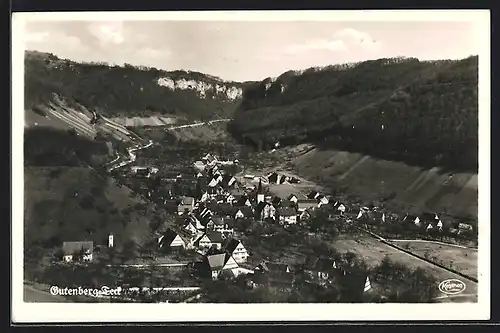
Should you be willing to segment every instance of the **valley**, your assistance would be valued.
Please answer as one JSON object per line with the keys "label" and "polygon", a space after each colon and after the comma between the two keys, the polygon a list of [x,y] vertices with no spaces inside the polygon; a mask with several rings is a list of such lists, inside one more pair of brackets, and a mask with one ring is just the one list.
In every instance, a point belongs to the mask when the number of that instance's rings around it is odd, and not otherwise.
{"label": "valley", "polygon": [[[231,83],[236,89],[200,84],[162,80],[161,87],[169,90],[160,104],[178,109],[173,117],[158,106],[141,109],[147,97],[134,96],[140,103],[125,109],[118,101],[106,108],[81,96],[76,98],[63,89],[31,99],[25,114],[25,135],[55,135],[49,131],[59,131],[72,144],[66,147],[31,140],[25,153],[28,163],[25,167],[25,238],[28,252],[27,279],[56,281],[72,264],[57,262],[56,250],[65,242],[93,241],[95,246],[93,262],[75,266],[80,270],[92,271],[96,280],[131,286],[167,286],[200,288],[209,298],[216,285],[195,275],[190,266],[227,252],[228,243],[233,239],[243,244],[251,255],[239,264],[238,272],[255,284],[254,271],[262,262],[293,265],[291,281],[304,274],[304,260],[309,256],[327,257],[346,266],[348,270],[365,272],[374,286],[364,301],[393,301],[399,297],[418,298],[396,273],[381,273],[386,257],[394,267],[401,267],[402,277],[420,276],[426,301],[474,302],[477,291],[477,250],[452,247],[444,243],[477,245],[477,175],[469,167],[450,169],[448,164],[418,165],[405,158],[390,160],[375,148],[350,150],[336,147],[332,138],[289,141],[297,134],[295,124],[287,129],[291,134],[278,134],[280,125],[260,111],[248,96],[252,83]],[[222,244],[226,252],[210,252],[199,245],[200,239],[214,235],[207,231],[219,217],[231,224],[231,235]],[[284,213],[282,202],[289,201],[292,194],[300,201],[318,200],[307,213],[311,215],[306,221],[299,203],[292,205],[295,213],[290,218],[278,214],[271,219],[261,217],[261,202]],[[472,278],[466,281],[467,297],[451,298],[437,292],[437,284],[443,280],[457,278],[454,269]],[[172,231],[183,241],[182,250],[163,253],[157,246]],[[425,259],[420,259],[374,239],[369,233],[374,233]],[[354,113],[364,112],[361,108],[341,116],[371,132]],[[285,117],[277,101],[268,98],[262,108],[275,108],[276,117]],[[203,224],[191,238],[184,233],[191,219]],[[56,58],[54,66],[77,68],[81,65]],[[189,96],[192,106],[179,102],[177,93]],[[406,220],[407,215],[420,216],[423,223],[419,224]],[[175,295],[170,300],[197,299],[192,295]],[[317,117],[308,125],[317,127],[321,119],[319,106]],[[140,273],[132,266],[138,259],[145,268]],[[440,230],[434,220],[425,218],[425,214],[439,216]],[[283,182],[270,180],[272,173],[282,174]],[[212,217],[206,221],[201,217],[205,209],[210,209]],[[207,93],[213,90],[226,97],[220,100]],[[443,244],[423,243],[423,239],[440,240]],[[173,263],[190,268],[170,269]],[[137,298],[160,301],[152,296],[142,296]],[[384,213],[384,223],[373,216]],[[289,290],[286,283],[278,279],[280,287]],[[231,290],[234,286],[228,282],[222,290]],[[289,293],[301,292],[294,284]],[[214,165],[223,170],[218,178]],[[203,197],[204,192],[210,199],[210,206]],[[202,161],[200,170],[192,164]],[[324,290],[333,291],[334,282]],[[183,201],[192,197],[192,206]],[[309,197],[314,190],[320,197]],[[413,67],[402,74],[411,75]],[[379,91],[376,99],[385,99]],[[71,158],[53,159],[57,155]],[[104,66],[91,65],[102,71]],[[209,155],[217,156],[211,163]],[[284,296],[277,292],[276,299]]]}

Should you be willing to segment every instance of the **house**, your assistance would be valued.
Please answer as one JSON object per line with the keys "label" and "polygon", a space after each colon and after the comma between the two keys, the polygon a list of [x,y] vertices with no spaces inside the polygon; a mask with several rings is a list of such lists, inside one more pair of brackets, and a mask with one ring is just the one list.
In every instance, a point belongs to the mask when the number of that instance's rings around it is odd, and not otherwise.
{"label": "house", "polygon": [[232,234],[234,231],[233,226],[233,222],[231,218],[222,217],[218,216],[213,216],[209,222],[207,224],[207,229],[222,233],[228,233]]}
{"label": "house", "polygon": [[327,205],[329,202],[330,201],[328,197],[320,195],[317,199],[318,199],[318,207],[321,207],[323,205]]}
{"label": "house", "polygon": [[312,218],[313,214],[313,210],[311,208],[304,210],[301,214],[300,212],[299,219],[302,222],[304,222],[308,221]]}
{"label": "house", "polygon": [[344,204],[340,203],[339,205],[338,203],[337,210],[337,212],[338,210],[341,215],[343,215],[346,211],[346,206]]}
{"label": "house", "polygon": [[208,220],[213,214],[211,210],[207,207],[205,207],[199,212],[198,216],[200,221],[208,221]]}
{"label": "house", "polygon": [[197,234],[198,230],[198,229],[193,221],[187,220],[185,224],[183,226],[183,230],[184,230],[190,234],[195,235]]}
{"label": "house", "polygon": [[271,183],[278,183],[279,179],[281,178],[279,174],[275,172],[274,172],[267,174],[267,178],[270,184]]}
{"label": "house", "polygon": [[202,161],[204,161],[206,163],[212,163],[217,161],[217,157],[213,156],[209,153],[207,153],[203,158],[202,156]]}
{"label": "house", "polygon": [[271,287],[276,288],[283,292],[292,290],[294,281],[294,275],[293,273],[278,271],[255,271],[252,277],[253,284],[257,286],[267,286]]}
{"label": "house", "polygon": [[[359,211],[357,217],[356,215],[356,219],[359,219],[363,217],[363,216],[366,217],[369,215],[370,211],[367,207],[361,207]],[[338,210],[338,207],[337,208]]]}
{"label": "house", "polygon": [[385,223],[386,219],[386,215],[385,212],[378,211],[374,211],[370,213],[370,215],[374,220],[376,222],[380,222]]}
{"label": "house", "polygon": [[236,207],[237,209],[236,214],[235,212],[234,218],[238,219],[245,218],[249,218],[253,217],[254,213],[251,207],[245,206],[239,206],[241,207]]}
{"label": "house", "polygon": [[308,199],[319,199],[320,193],[316,191],[311,191],[307,196]]}
{"label": "house", "polygon": [[282,200],[280,197],[273,197],[271,200],[271,204],[275,206],[276,207],[280,206],[280,204]]}
{"label": "house", "polygon": [[238,276],[238,271],[239,265],[232,256],[228,253],[222,253],[218,254],[214,254],[205,256],[203,262],[202,274],[213,279],[217,279],[224,273],[234,276]]}
{"label": "house", "polygon": [[194,243],[203,233],[203,232],[199,230],[194,234],[191,233],[185,230],[180,230],[178,233],[182,240],[184,241],[185,245],[185,249],[194,249],[195,247]]}
{"label": "house", "polygon": [[182,201],[179,203],[177,211],[179,215],[181,215],[185,213],[187,210],[187,212],[191,212],[194,210],[195,206],[195,199],[192,197],[184,197],[180,200]]}
{"label": "house", "polygon": [[201,223],[200,219],[198,219],[195,215],[191,214],[190,214],[186,217],[186,221],[192,224],[197,230],[201,230],[205,228],[203,224]]}
{"label": "house", "polygon": [[441,220],[439,220],[437,224],[437,227],[439,231],[442,231],[443,229],[443,224]]}
{"label": "house", "polygon": [[460,222],[458,225],[458,230],[462,232],[467,231],[473,231],[473,226],[471,224]]}
{"label": "house", "polygon": [[334,283],[338,284],[343,291],[343,295],[344,301],[351,302],[359,302],[363,300],[364,294],[372,289],[371,282],[366,272],[354,269],[352,270],[347,270],[337,266],[335,260],[331,259],[319,259],[317,258],[304,266],[304,272],[306,275],[306,280],[312,283],[323,285]]}
{"label": "house", "polygon": [[173,230],[171,229],[167,229],[158,239],[158,245],[160,249],[173,249],[177,250],[179,249],[183,249],[187,246],[185,242],[180,235]]}
{"label": "house", "polygon": [[296,224],[297,222],[297,211],[293,208],[288,207],[290,208],[279,208],[277,212],[280,224]]}
{"label": "house", "polygon": [[94,245],[92,241],[78,241],[74,242],[63,242],[62,250],[63,252],[63,260],[66,262],[79,261],[77,260],[88,261],[92,261],[93,257],[93,249]]}
{"label": "house", "polygon": [[296,204],[299,199],[297,196],[298,195],[292,194],[288,196],[287,199],[288,200],[294,202]]}
{"label": "house", "polygon": [[250,201],[247,196],[242,196],[239,200],[234,203],[235,206],[246,206],[251,207],[252,205]]}
{"label": "house", "polygon": [[205,163],[202,161],[197,161],[193,163],[194,167],[197,171],[202,172],[205,170]]}
{"label": "house", "polygon": [[200,202],[206,202],[209,198],[210,197],[207,191],[204,191],[202,195],[201,194]]}
{"label": "house", "polygon": [[220,232],[209,230],[199,237],[194,243],[195,246],[200,249],[208,249],[214,247],[217,249],[221,249],[225,238],[224,237]]}
{"label": "house", "polygon": [[278,272],[291,273],[292,269],[290,265],[283,263],[275,263],[262,261],[259,265],[255,267],[254,271],[262,271],[267,272],[271,271]]}
{"label": "house", "polygon": [[415,215],[407,214],[403,219],[403,221],[407,222],[411,222],[418,226],[420,225],[420,219],[419,217]]}
{"label": "house", "polygon": [[303,212],[305,210],[310,208],[313,209],[317,208],[318,206],[317,200],[313,199],[299,199],[297,202],[297,209],[299,213]]}
{"label": "house", "polygon": [[327,258],[309,258],[305,263],[303,267],[304,272],[309,280],[313,282],[318,282],[321,284],[327,282],[336,277],[338,272],[336,271],[338,268],[337,262],[335,259]]}
{"label": "house", "polygon": [[208,187],[213,188],[214,188],[218,185],[219,185],[222,180],[222,176],[219,174],[215,174],[217,175],[214,175],[208,184]]}
{"label": "house", "polygon": [[259,214],[261,219],[264,220],[269,218],[271,219],[275,219],[276,215],[276,208],[272,205],[268,203],[264,202],[260,202],[257,206],[257,211]]}
{"label": "house", "polygon": [[224,175],[221,182],[224,187],[229,188],[233,187],[236,183],[236,179],[234,176],[226,174],[227,175]]}
{"label": "house", "polygon": [[248,253],[246,249],[240,240],[232,239],[231,240],[225,248],[225,252],[231,255],[238,264],[246,262],[248,257]]}

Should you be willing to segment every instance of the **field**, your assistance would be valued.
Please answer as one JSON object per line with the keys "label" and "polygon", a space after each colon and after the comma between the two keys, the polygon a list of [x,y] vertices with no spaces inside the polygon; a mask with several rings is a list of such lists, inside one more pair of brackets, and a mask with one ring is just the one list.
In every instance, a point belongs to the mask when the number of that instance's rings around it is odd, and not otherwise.
{"label": "field", "polygon": [[396,241],[395,244],[423,257],[428,257],[431,261],[436,262],[444,266],[449,267],[462,273],[477,279],[478,260],[477,249],[466,248],[436,243],[421,241]]}
{"label": "field", "polygon": [[[403,263],[411,269],[419,267],[424,269],[437,278],[438,282],[448,279],[458,279],[466,284],[466,291],[463,295],[469,295],[452,300],[455,301],[467,301],[469,302],[477,300],[477,283],[465,279],[459,276],[419,259],[411,256],[382,243],[375,239],[367,236],[353,239],[352,237],[339,239],[335,242],[334,247],[341,252],[353,252],[364,258],[368,265],[376,266],[387,254],[392,261]],[[446,295],[441,293],[443,297],[440,301],[449,301],[452,299]]]}
{"label": "field", "polygon": [[392,194],[396,197],[386,205],[408,206],[412,205],[421,209],[440,212],[446,211],[455,215],[465,215],[477,218],[477,196],[478,192],[477,174],[465,173],[447,174],[436,168],[428,170],[407,165],[403,163],[376,159],[372,157],[359,154],[342,151],[314,149],[299,156],[289,164],[298,175],[318,183],[334,188],[341,187],[351,194],[359,195],[364,200],[379,200]]}

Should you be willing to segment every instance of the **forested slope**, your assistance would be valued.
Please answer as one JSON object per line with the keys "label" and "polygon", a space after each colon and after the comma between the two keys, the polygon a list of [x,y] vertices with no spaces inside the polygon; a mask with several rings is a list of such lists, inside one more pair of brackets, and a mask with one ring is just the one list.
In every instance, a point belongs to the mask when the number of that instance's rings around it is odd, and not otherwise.
{"label": "forested slope", "polygon": [[69,104],[79,104],[91,110],[99,110],[104,116],[123,117],[160,115],[176,116],[190,120],[199,119],[225,118],[231,116],[241,96],[242,89],[247,83],[227,82],[215,77],[196,72],[178,70],[169,72],[153,68],[128,65],[118,66],[101,63],[79,63],[65,59],[61,59],[51,54],[27,51],[25,55],[25,109],[31,109],[37,105],[49,103],[55,95]]}
{"label": "forested slope", "polygon": [[300,73],[290,71],[275,79],[268,79],[244,89],[242,101],[235,114],[235,119],[230,125],[230,130],[237,138],[261,148],[271,147],[278,140],[283,144],[294,144],[305,141],[316,142],[320,148],[332,148],[358,152],[382,158],[401,161],[420,166],[443,166],[455,169],[477,172],[478,114],[478,57],[474,56],[458,61],[449,60],[425,62],[412,58],[381,59],[354,64],[337,65],[319,69],[313,68]]}

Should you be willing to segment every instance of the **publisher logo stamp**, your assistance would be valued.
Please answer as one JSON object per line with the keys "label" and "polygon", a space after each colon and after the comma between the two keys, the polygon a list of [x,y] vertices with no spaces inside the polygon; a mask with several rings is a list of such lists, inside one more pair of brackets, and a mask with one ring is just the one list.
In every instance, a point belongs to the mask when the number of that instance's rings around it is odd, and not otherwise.
{"label": "publisher logo stamp", "polygon": [[462,292],[466,289],[466,287],[465,283],[457,279],[447,279],[449,280],[442,281],[439,285],[438,287],[441,292],[448,295],[454,295],[458,294]]}

